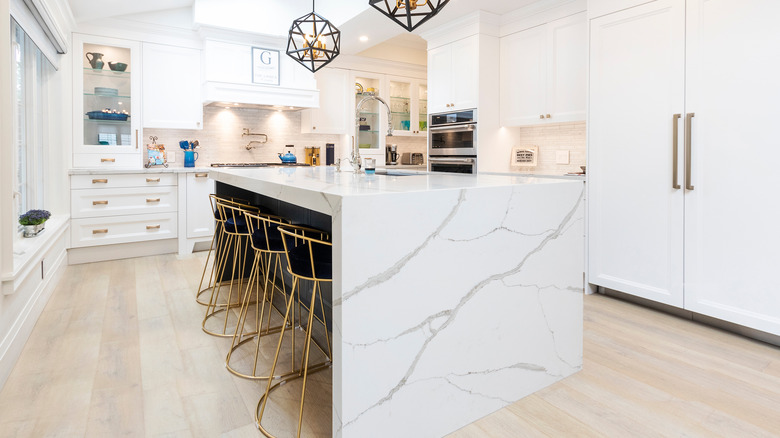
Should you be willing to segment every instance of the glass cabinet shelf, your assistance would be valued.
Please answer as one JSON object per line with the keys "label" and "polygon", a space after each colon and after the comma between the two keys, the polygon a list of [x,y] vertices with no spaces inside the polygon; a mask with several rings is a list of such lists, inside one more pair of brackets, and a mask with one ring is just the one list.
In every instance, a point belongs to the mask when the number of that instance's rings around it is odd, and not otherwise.
{"label": "glass cabinet shelf", "polygon": [[114,98],[112,99],[121,98],[128,99],[132,98],[130,96],[120,95],[97,94],[93,93],[83,93],[84,96],[100,98]]}
{"label": "glass cabinet shelf", "polygon": [[125,71],[115,71],[108,69],[102,69],[84,68],[84,74],[87,75],[105,76],[120,77],[125,77],[129,79],[131,75],[131,72]]}

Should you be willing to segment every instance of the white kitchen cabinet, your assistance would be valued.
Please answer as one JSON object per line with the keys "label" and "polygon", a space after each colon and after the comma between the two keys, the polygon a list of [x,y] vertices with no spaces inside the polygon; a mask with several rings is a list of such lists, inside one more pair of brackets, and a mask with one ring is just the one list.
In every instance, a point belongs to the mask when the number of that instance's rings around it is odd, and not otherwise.
{"label": "white kitchen cabinet", "polygon": [[319,94],[319,108],[308,109],[301,111],[301,133],[310,133],[343,135],[350,132],[352,118],[348,117],[347,110],[350,106],[350,97],[353,93],[353,87],[350,83],[350,71],[341,69],[325,68],[315,74]]}
{"label": "white kitchen cabinet", "polygon": [[214,180],[208,178],[208,172],[186,173],[186,234],[187,238],[194,238],[211,237],[214,233],[215,222],[209,198],[209,195],[215,193],[215,184]]}
{"label": "white kitchen cabinet", "polygon": [[178,202],[175,176],[171,174],[153,174],[149,173],[127,174],[107,174],[90,175],[71,175],[71,214],[72,218],[71,237],[71,245],[75,248],[176,238],[178,228],[176,220],[178,207]]}
{"label": "white kitchen cabinet", "polygon": [[[376,73],[357,71],[352,71],[352,81],[355,85],[355,89],[351,94],[353,102],[350,106],[350,113],[352,122],[350,128],[353,141],[357,142],[362,158],[374,158],[377,163],[384,163],[385,157],[386,136],[388,127],[387,110],[378,100],[367,100],[360,109],[357,122],[360,127],[356,132],[355,127],[355,118],[358,104],[372,92],[387,101],[386,97],[388,93],[386,75]],[[360,88],[364,89],[362,93],[355,92]]]}
{"label": "white kitchen cabinet", "polygon": [[203,116],[201,66],[201,50],[150,43],[143,43],[143,104],[143,127],[148,128],[189,129],[202,129]]}
{"label": "white kitchen cabinet", "polygon": [[771,0],[752,0],[749,8],[737,0],[659,0],[599,17],[591,21],[589,145],[589,278],[593,284],[679,307],[776,335],[780,334],[780,300],[774,285],[774,268],[780,264],[780,253],[771,244],[759,245],[754,243],[780,241],[780,199],[762,189],[774,186],[772,167],[780,158],[780,150],[774,145],[773,116],[780,111],[780,90],[765,86],[780,74],[780,65],[767,55],[780,48],[771,18],[780,15],[780,4]]}
{"label": "white kitchen cabinet", "polygon": [[474,108],[478,106],[480,82],[480,58],[479,35],[474,35],[428,50],[428,97],[429,113],[433,113],[464,109]]}
{"label": "white kitchen cabinet", "polygon": [[587,24],[586,13],[581,13],[560,19],[501,38],[500,59],[501,85],[501,126],[520,126],[544,123],[557,123],[584,120],[586,109]]}
{"label": "white kitchen cabinet", "polygon": [[391,106],[394,135],[427,137],[427,113],[428,109],[427,98],[427,86],[425,82],[408,78],[393,76],[388,76],[388,94],[385,101]]}
{"label": "white kitchen cabinet", "polygon": [[[141,168],[142,149],[139,144],[141,136],[141,77],[142,67],[139,42],[120,39],[74,34],[73,93],[73,167],[85,167],[105,164],[117,168]],[[125,69],[112,70],[110,65],[127,64]]]}

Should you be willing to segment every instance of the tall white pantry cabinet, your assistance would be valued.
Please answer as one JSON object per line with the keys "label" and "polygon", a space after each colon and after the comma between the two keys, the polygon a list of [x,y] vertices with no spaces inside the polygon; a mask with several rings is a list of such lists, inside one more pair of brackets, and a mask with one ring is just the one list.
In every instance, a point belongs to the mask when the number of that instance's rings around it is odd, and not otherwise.
{"label": "tall white pantry cabinet", "polygon": [[780,336],[780,296],[775,275],[780,263],[780,198],[775,170],[780,164],[780,139],[775,128],[780,111],[780,33],[776,26],[780,3],[776,0],[659,0],[609,12],[604,5],[624,6],[632,0],[591,1],[589,113],[589,271],[591,283]]}

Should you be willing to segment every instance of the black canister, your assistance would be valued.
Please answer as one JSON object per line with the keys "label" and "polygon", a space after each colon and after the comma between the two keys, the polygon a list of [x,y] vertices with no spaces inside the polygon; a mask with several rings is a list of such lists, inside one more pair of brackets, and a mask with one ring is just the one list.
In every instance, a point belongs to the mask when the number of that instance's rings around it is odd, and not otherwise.
{"label": "black canister", "polygon": [[335,153],[334,144],[330,143],[326,143],[326,165],[333,165],[335,162]]}

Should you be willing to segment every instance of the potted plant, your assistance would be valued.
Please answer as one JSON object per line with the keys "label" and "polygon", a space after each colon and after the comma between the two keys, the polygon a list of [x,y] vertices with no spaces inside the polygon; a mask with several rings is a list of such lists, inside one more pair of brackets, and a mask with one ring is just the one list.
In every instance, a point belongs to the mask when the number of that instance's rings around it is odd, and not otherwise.
{"label": "potted plant", "polygon": [[24,228],[23,237],[34,237],[44,230],[45,223],[51,216],[50,212],[45,210],[30,210],[19,217],[19,222]]}

